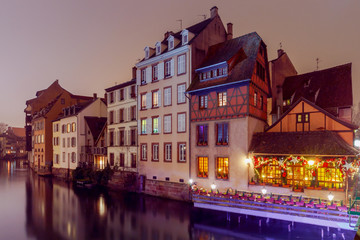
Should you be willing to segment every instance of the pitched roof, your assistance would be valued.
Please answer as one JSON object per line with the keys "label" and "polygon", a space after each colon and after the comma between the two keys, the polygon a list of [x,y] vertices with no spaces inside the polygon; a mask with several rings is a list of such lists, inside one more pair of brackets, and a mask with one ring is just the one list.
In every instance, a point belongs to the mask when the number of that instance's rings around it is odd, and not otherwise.
{"label": "pitched roof", "polygon": [[205,88],[212,87],[224,84],[239,82],[245,80],[251,79],[255,65],[257,56],[258,50],[262,41],[261,37],[255,32],[254,32],[211,46],[209,50],[208,54],[204,61],[200,66],[199,69],[209,66],[211,66],[221,62],[228,61],[232,58],[237,54],[239,54],[238,62],[235,65],[233,69],[229,71],[228,76],[222,78],[211,80],[204,81],[200,81],[198,75],[195,76],[187,91],[191,92],[197,90]]}
{"label": "pitched roof", "polygon": [[136,78],[129,81],[119,84],[116,85],[112,87],[106,88],[105,91],[108,92],[116,90],[130,85],[136,84],[136,79]]}
{"label": "pitched roof", "polygon": [[309,132],[268,132],[256,133],[254,134],[249,148],[249,152],[253,152],[254,154],[269,155],[311,155],[334,156],[354,156],[360,153],[358,150],[349,145],[336,133],[328,131],[311,131]]}
{"label": "pitched roof", "polygon": [[330,113],[318,106],[314,103],[306,99],[307,98],[300,97],[294,104],[290,105],[290,108],[286,110],[282,116],[274,123],[265,131],[267,131],[272,128],[276,125],[290,112],[301,102],[303,101],[311,106],[324,114],[328,117],[353,130],[358,129],[358,126],[348,122],[346,122],[336,117]]}
{"label": "pitched roof", "polygon": [[86,122],[88,125],[93,137],[94,142],[97,140],[107,121],[107,118],[105,117],[91,117],[87,116],[85,117],[84,117]]}
{"label": "pitched roof", "polygon": [[353,102],[352,92],[351,63],[346,64],[326,69],[289,77],[285,78],[283,86],[283,100],[294,98],[292,100],[293,103],[301,97],[303,97],[313,102],[322,108],[345,107],[352,106]]}
{"label": "pitched roof", "polygon": [[13,127],[11,127],[12,132],[13,130],[14,135],[16,135],[18,137],[24,137],[26,136],[25,132],[25,128]]}

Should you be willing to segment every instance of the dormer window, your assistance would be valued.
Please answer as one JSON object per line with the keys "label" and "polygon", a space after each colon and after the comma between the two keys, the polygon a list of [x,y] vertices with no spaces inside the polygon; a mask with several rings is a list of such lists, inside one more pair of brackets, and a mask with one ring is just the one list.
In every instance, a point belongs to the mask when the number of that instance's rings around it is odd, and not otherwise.
{"label": "dormer window", "polygon": [[144,52],[145,50],[145,59],[148,59],[150,54],[149,55],[150,50],[149,47],[145,47]]}
{"label": "dormer window", "polygon": [[182,38],[182,45],[186,45],[188,42],[188,30],[184,29],[186,30],[184,30],[181,32]]}
{"label": "dormer window", "polygon": [[225,61],[224,63],[218,64],[214,65],[216,66],[211,66],[203,68],[196,70],[196,73],[197,71],[199,75],[199,79],[202,81],[220,78],[222,77],[226,77],[228,74],[227,64]]}
{"label": "dormer window", "polygon": [[157,42],[155,46],[156,46],[156,55],[157,55],[161,54],[161,43],[159,42]]}
{"label": "dormer window", "polygon": [[174,47],[174,37],[173,36],[169,36],[167,40],[168,42],[168,50],[172,50]]}

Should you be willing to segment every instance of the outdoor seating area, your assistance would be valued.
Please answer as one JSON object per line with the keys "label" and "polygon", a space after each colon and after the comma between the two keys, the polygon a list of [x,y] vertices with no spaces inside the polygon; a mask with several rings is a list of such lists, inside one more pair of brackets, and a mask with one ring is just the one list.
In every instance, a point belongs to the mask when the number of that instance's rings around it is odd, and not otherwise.
{"label": "outdoor seating area", "polygon": [[[192,193],[194,195],[206,196],[218,198],[239,200],[246,201],[251,201],[270,204],[274,204],[290,206],[309,208],[316,209],[326,209],[336,211],[347,212],[348,208],[347,204],[343,201],[333,200],[327,199],[313,198],[300,195],[287,195],[268,193],[260,193],[244,191],[239,191],[230,189],[223,193],[216,190],[210,191],[200,188],[193,188]],[[357,209],[351,209],[354,211]],[[328,197],[331,198],[331,196]]]}

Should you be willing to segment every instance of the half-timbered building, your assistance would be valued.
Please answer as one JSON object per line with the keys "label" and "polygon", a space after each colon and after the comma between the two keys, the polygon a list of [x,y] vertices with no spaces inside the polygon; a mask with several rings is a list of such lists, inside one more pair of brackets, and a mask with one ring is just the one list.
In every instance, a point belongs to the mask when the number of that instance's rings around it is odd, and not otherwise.
{"label": "half-timbered building", "polygon": [[201,66],[195,70],[196,75],[187,91],[190,95],[190,124],[191,171],[191,176],[198,185],[209,188],[212,183],[221,191],[230,187],[234,188],[243,189],[247,187],[247,167],[245,163],[251,138],[254,132],[264,131],[267,117],[267,99],[270,93],[267,52],[265,44],[257,33],[254,32],[210,47],[208,54]]}
{"label": "half-timbered building", "polygon": [[358,157],[359,151],[353,147],[355,125],[342,120],[329,113],[305,98],[299,98],[283,115],[280,119],[269,128],[266,132],[254,134],[249,150],[253,163],[250,173],[252,181],[257,184],[266,184],[272,193],[283,193],[292,194],[292,192],[303,192],[307,196],[326,198],[331,190],[334,194],[336,199],[341,200],[345,200],[349,189],[349,178],[358,170]]}

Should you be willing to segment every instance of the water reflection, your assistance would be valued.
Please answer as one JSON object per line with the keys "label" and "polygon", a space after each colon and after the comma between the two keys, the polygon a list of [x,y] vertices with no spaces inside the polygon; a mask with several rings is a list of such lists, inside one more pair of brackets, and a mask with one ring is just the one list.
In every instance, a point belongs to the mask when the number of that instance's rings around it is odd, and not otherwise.
{"label": "water reflection", "polygon": [[235,214],[229,215],[225,213],[193,208],[190,204],[136,194],[113,192],[108,192],[103,189],[96,189],[74,188],[71,184],[49,178],[38,177],[30,171],[24,170],[19,163],[12,161],[0,161],[0,178],[6,180],[8,184],[0,185],[1,200],[0,209],[0,239],[81,239],[121,239],[170,240],[201,239],[205,240],[220,239],[320,239],[323,231],[323,239],[353,239],[354,232],[332,229],[328,231],[324,228],[301,224],[292,225],[288,222],[271,220]]}
{"label": "water reflection", "polygon": [[57,237],[61,239],[166,239],[188,239],[189,235],[188,228],[190,215],[191,205],[182,202],[170,201],[163,199],[154,198],[136,194],[122,193],[109,193],[103,189],[92,190],[75,188],[70,184],[45,178],[39,177],[30,173],[26,183],[27,227],[29,236],[34,236],[38,239],[47,239]]}

